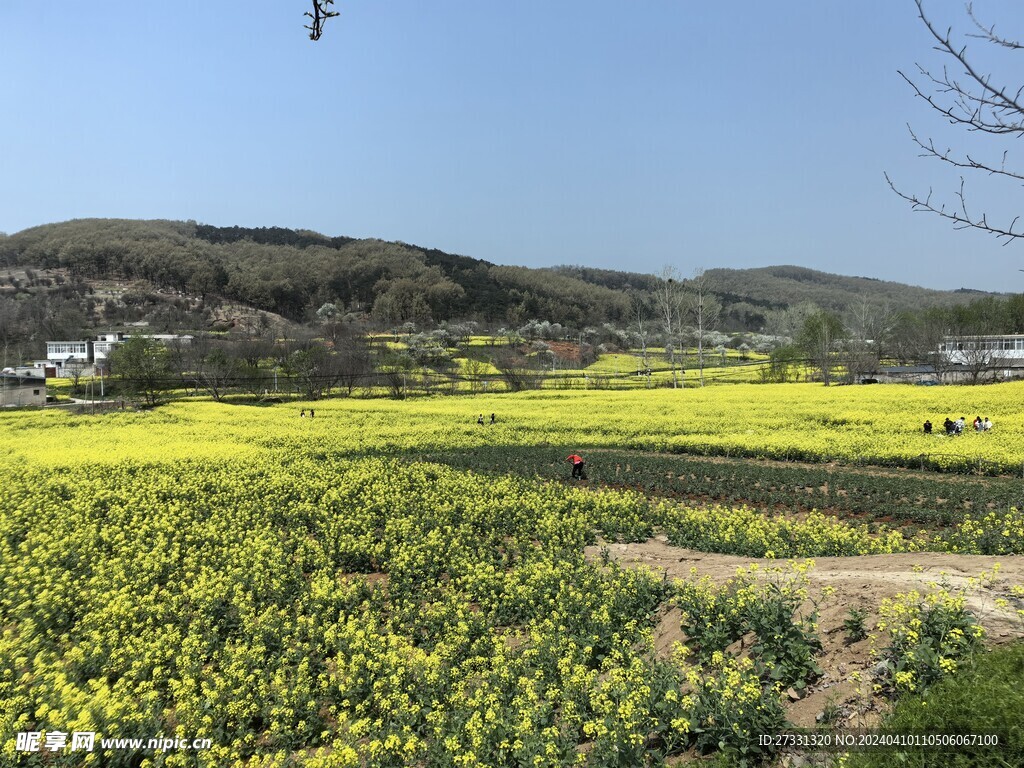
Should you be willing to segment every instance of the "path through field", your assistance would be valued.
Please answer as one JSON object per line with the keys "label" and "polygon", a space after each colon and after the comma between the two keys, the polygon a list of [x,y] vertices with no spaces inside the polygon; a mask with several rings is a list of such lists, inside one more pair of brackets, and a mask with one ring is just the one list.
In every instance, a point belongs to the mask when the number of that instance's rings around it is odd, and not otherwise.
{"label": "path through field", "polygon": [[[928,582],[943,582],[951,588],[968,587],[968,580],[1001,564],[996,580],[975,587],[967,595],[968,606],[988,632],[987,643],[1005,643],[1024,636],[1024,624],[1014,611],[1024,606],[1014,604],[1009,587],[1024,583],[1024,556],[974,556],[937,553],[917,553],[866,556],[814,558],[815,567],[809,572],[811,599],[819,602],[819,621],[823,650],[819,663],[824,673],[803,698],[783,697],[789,719],[797,726],[814,727],[818,715],[830,704],[840,707],[847,725],[873,725],[884,702],[872,698],[870,685],[871,651],[870,639],[846,644],[843,623],[851,608],[861,608],[869,617],[866,623],[869,633],[878,621],[877,609],[882,599],[913,590],[928,592]],[[597,562],[603,546],[607,546],[612,559],[627,567],[647,567],[664,573],[667,579],[709,576],[719,584],[736,575],[737,570],[757,562],[762,568],[780,565],[781,561],[708,553],[670,546],[663,535],[642,543],[628,544],[613,543],[587,547],[587,557]],[[674,643],[682,639],[679,609],[670,609],[661,616],[655,638],[659,652],[669,654]],[[994,602],[1001,597],[1011,600],[1011,609],[1000,609]],[[859,670],[866,682],[859,687],[851,678]],[[830,585],[836,592],[824,599],[821,590]]]}

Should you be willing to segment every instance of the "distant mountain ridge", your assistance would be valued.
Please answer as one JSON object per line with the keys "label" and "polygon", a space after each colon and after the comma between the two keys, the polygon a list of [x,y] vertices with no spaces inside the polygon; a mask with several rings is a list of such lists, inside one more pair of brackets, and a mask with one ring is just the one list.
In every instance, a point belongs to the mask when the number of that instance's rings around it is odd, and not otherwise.
{"label": "distant mountain ridge", "polygon": [[[219,227],[188,221],[101,219],[82,219],[33,227],[0,239],[0,265],[63,268],[86,277],[144,279],[168,288],[197,295],[215,294],[296,320],[309,319],[323,303],[335,302],[348,311],[371,314],[383,324],[424,323],[473,318],[492,325],[513,325],[537,318],[575,327],[630,321],[632,296],[650,297],[659,280],[652,275],[579,266],[536,268],[497,265],[480,259],[399,242],[326,236],[312,231],[273,227]],[[844,314],[860,304],[890,308],[958,305],[989,294],[974,290],[939,291],[863,277],[839,276],[792,265],[748,269],[708,269],[712,289],[723,301],[726,328],[758,331],[769,313],[807,302]]]}
{"label": "distant mountain ridge", "polygon": [[782,303],[788,306],[808,301],[830,310],[842,313],[865,301],[869,304],[894,309],[904,306],[922,307],[963,303],[988,295],[1002,295],[964,288],[953,291],[941,291],[868,277],[844,276],[791,265],[783,265],[739,270],[722,268],[707,271],[715,291],[726,293],[740,301],[755,303],[770,302],[778,309]]}

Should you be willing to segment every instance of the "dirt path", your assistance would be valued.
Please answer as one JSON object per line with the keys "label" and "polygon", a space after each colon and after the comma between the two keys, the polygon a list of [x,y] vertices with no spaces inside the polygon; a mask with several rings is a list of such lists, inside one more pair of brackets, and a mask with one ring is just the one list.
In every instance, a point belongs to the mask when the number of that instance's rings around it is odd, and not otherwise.
{"label": "dirt path", "polygon": [[[968,579],[1001,564],[996,580],[974,588],[967,596],[968,606],[988,632],[988,643],[1005,643],[1024,637],[1024,622],[1015,614],[1016,604],[1006,611],[995,605],[996,598],[1009,597],[1010,586],[1024,584],[1024,556],[974,556],[939,553],[916,553],[871,556],[814,558],[815,567],[809,572],[811,599],[819,602],[819,628],[824,650],[818,661],[825,673],[802,700],[786,701],[788,718],[798,726],[814,726],[817,717],[829,704],[839,708],[847,724],[872,725],[884,703],[872,696],[870,684],[871,650],[869,639],[847,645],[843,625],[851,608],[861,608],[869,616],[865,624],[870,633],[878,621],[877,610],[881,600],[909,590],[929,592],[928,582],[943,582],[954,588],[968,586]],[[664,573],[668,578],[690,579],[694,568],[697,577],[709,576],[719,584],[736,575],[737,569],[757,562],[760,566],[782,565],[782,561],[713,554],[670,546],[662,535],[646,542],[635,544],[606,544],[613,560],[630,567],[647,567]],[[680,629],[678,608],[665,612],[656,629],[655,640],[659,652],[669,654],[674,643],[685,639]],[[601,545],[588,547],[585,554],[594,561],[600,559]],[[821,590],[828,585],[836,592],[824,599]],[[858,686],[852,676],[859,671],[866,682]]]}

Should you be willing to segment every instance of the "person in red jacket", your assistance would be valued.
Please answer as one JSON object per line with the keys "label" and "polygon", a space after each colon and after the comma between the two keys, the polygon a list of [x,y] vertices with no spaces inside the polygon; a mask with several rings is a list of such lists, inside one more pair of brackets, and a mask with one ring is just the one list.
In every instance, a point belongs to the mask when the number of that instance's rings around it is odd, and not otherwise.
{"label": "person in red jacket", "polygon": [[585,471],[585,463],[583,458],[576,454],[572,454],[567,457],[567,461],[572,463],[573,466],[571,478],[575,479],[587,479]]}

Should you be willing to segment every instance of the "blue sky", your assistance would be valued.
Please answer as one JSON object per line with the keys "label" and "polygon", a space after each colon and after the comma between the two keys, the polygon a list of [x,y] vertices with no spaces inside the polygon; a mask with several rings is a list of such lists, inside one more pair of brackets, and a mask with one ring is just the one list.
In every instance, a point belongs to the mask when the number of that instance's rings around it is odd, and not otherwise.
{"label": "blue sky", "polygon": [[[885,185],[884,170],[906,188],[951,196],[959,177],[916,155],[906,125],[955,148],[1002,153],[1001,142],[976,143],[943,125],[896,74],[920,63],[942,66],[910,0],[829,1],[542,0],[339,0],[321,42],[311,43],[302,28],[305,0],[49,3],[3,0],[0,11],[0,232],[78,217],[193,219],[215,225],[306,227],[326,234],[399,240],[503,263],[539,266],[564,263],[653,272],[670,263],[681,269],[789,264],[944,288],[1024,291],[1024,244],[1004,246],[977,232],[956,232],[935,217],[911,212]],[[1024,37],[1024,6],[1005,0],[976,0],[975,11],[1009,36]],[[983,181],[969,189],[978,208],[1012,216],[1022,190]],[[933,0],[927,5],[940,25],[968,31],[961,3]],[[982,62],[1022,79],[1021,58],[988,57]]]}

